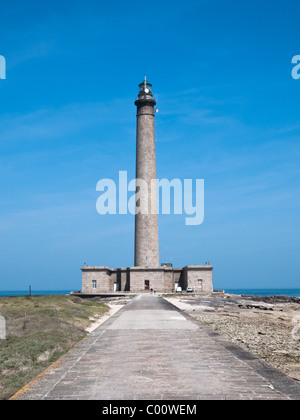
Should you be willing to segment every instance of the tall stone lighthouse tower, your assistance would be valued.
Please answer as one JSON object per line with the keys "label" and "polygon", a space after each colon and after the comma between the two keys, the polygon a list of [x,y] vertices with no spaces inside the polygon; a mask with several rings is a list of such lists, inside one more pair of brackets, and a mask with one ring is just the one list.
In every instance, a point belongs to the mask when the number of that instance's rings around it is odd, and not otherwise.
{"label": "tall stone lighthouse tower", "polygon": [[154,120],[156,102],[153,98],[152,89],[152,85],[147,81],[145,76],[144,80],[139,86],[138,98],[135,102],[137,109],[136,153],[136,180],[140,179],[146,188],[139,187],[137,182],[137,197],[140,196],[136,203],[135,228],[135,258],[134,265],[140,267],[159,267],[159,261],[158,223],[157,216],[157,194],[156,183],[151,181],[156,179],[155,129]]}
{"label": "tall stone lighthouse tower", "polygon": [[128,291],[139,293],[153,289],[159,292],[173,292],[179,289],[185,290],[189,287],[193,288],[196,293],[209,293],[213,292],[212,273],[213,268],[208,262],[204,265],[187,265],[183,267],[175,268],[170,264],[159,265],[158,218],[156,171],[155,133],[154,119],[156,102],[153,98],[152,86],[145,77],[144,81],[139,85],[138,97],[135,102],[137,109],[136,156],[135,233],[135,257],[134,266],[119,268],[110,268],[103,264],[91,266],[85,265],[81,268],[82,272],[82,294],[88,295]]}

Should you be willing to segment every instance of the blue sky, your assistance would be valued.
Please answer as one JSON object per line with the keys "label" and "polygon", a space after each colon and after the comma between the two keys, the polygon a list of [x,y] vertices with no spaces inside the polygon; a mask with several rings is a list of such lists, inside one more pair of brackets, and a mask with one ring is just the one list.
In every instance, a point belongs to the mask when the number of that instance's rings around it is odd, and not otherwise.
{"label": "blue sky", "polygon": [[26,289],[30,283],[33,290],[80,289],[82,264],[122,267],[133,265],[134,216],[130,215],[100,215],[96,213],[97,181],[102,178],[118,179],[119,170],[127,170],[129,179],[135,175],[135,98],[145,73],[152,84],[159,109],[156,119],[157,161],[157,178],[205,179],[205,220],[200,226],[185,226],[184,215],[159,215],[160,261],[169,260],[177,267],[211,261],[214,268],[214,288],[299,287],[300,198],[299,193],[300,124],[299,111],[300,80],[291,78],[292,57],[300,53],[299,2],[293,1],[202,1],[90,1],[38,2],[0,1],[0,54],[6,58],[7,80],[0,80],[0,271],[0,290]]}

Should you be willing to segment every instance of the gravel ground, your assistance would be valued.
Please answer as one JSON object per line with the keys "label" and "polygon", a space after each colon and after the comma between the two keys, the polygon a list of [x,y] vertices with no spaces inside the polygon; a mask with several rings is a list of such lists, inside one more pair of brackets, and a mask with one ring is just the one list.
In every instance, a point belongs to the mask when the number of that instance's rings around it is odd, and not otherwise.
{"label": "gravel ground", "polygon": [[168,298],[169,301],[200,321],[204,323],[242,347],[262,358],[294,379],[300,381],[300,298],[291,298],[284,296],[261,297],[226,294],[214,294],[209,296],[184,295]]}

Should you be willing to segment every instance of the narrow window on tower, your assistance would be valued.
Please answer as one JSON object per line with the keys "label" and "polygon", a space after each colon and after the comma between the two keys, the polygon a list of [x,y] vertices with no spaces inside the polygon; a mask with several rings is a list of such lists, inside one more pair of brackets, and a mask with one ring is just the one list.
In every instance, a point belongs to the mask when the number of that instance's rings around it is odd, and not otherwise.
{"label": "narrow window on tower", "polygon": [[94,290],[97,286],[97,281],[96,280],[92,280],[92,287]]}

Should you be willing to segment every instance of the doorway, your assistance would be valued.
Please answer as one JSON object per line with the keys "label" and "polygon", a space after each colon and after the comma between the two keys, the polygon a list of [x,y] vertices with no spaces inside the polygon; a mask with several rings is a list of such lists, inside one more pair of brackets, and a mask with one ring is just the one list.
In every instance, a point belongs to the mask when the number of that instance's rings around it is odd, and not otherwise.
{"label": "doorway", "polygon": [[145,285],[144,289],[147,290],[149,290],[150,286],[150,281],[149,280],[145,280]]}

